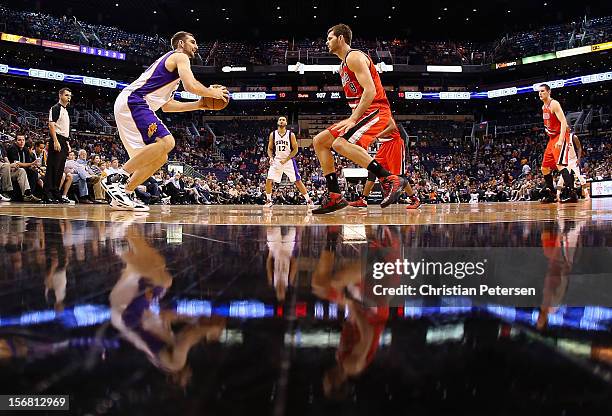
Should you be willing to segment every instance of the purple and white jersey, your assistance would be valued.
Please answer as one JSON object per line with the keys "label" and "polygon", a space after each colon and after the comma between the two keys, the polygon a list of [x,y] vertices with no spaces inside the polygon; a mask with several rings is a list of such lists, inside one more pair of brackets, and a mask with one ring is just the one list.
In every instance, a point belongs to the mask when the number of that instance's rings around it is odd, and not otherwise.
{"label": "purple and white jersey", "polygon": [[126,94],[130,96],[130,101],[142,99],[146,102],[151,110],[156,111],[173,98],[175,92],[178,88],[180,80],[178,70],[171,72],[166,69],[165,64],[166,60],[175,52],[172,51],[165,54],[155,61],[142,75],[123,90],[121,94]]}

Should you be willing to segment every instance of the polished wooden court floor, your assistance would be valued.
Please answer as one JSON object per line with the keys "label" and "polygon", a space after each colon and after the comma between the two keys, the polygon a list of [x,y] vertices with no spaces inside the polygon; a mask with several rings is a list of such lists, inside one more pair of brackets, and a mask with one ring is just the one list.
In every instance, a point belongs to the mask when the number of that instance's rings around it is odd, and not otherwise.
{"label": "polished wooden court floor", "polygon": [[428,224],[464,224],[512,222],[547,221],[566,219],[605,221],[612,221],[612,197],[569,204],[541,204],[537,202],[457,204],[423,205],[420,209],[408,211],[401,205],[392,206],[383,210],[377,206],[361,209],[349,207],[331,214],[319,215],[312,215],[305,206],[288,206],[278,205],[271,208],[255,205],[186,205],[176,206],[160,205],[152,206],[150,212],[132,214],[119,211],[114,211],[104,205],[53,205],[0,203],[0,215],[43,218],[101,221],[129,221],[160,223],[187,224],[234,225],[248,224],[297,225],[378,224],[382,225],[395,224],[415,225]]}

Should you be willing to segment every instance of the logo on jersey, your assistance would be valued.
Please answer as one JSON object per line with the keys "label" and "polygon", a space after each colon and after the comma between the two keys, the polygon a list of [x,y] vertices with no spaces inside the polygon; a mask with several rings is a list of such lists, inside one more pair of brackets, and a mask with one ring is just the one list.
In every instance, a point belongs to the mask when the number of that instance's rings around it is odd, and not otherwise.
{"label": "logo on jersey", "polygon": [[151,123],[148,127],[148,131],[147,133],[149,138],[150,138],[156,133],[157,129],[157,124],[155,123]]}
{"label": "logo on jersey", "polygon": [[342,70],[341,80],[343,87],[347,85],[347,83],[349,88],[353,93],[357,93],[357,89],[351,80],[349,75],[346,71]]}
{"label": "logo on jersey", "polygon": [[342,71],[341,80],[343,86],[350,82],[350,77],[347,72]]}

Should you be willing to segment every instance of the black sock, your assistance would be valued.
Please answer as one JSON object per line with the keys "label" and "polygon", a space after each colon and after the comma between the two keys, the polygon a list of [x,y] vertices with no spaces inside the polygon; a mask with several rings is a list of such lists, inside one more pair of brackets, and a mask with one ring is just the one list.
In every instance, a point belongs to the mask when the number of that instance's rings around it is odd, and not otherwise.
{"label": "black sock", "polygon": [[570,190],[574,188],[574,178],[572,174],[567,168],[561,170],[561,174],[563,178],[564,182],[564,186]]}
{"label": "black sock", "polygon": [[378,178],[387,177],[392,175],[392,174],[381,166],[376,160],[372,160],[369,165],[368,164],[367,170],[372,173]]}
{"label": "black sock", "polygon": [[28,196],[32,195],[32,193],[30,189],[26,190],[23,193],[24,196]]}
{"label": "black sock", "polygon": [[548,173],[550,174],[544,175],[544,177],[546,185],[547,186],[545,187],[554,192],[555,190],[554,186],[552,173]]}
{"label": "black sock", "polygon": [[333,172],[332,173],[325,175],[326,182],[328,191],[334,193],[341,193],[338,181],[337,173]]}

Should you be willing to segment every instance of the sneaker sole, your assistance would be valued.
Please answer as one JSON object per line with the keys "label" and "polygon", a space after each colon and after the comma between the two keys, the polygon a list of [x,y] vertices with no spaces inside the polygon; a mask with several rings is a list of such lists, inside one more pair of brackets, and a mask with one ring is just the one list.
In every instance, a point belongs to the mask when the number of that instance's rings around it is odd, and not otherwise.
{"label": "sneaker sole", "polygon": [[135,211],[134,206],[127,205],[122,202],[115,199],[113,199],[109,205],[111,209],[119,211]]}
{"label": "sneaker sole", "polygon": [[314,209],[311,214],[325,214],[334,212],[349,206],[348,202],[344,201],[331,207],[321,209],[321,208]]}

